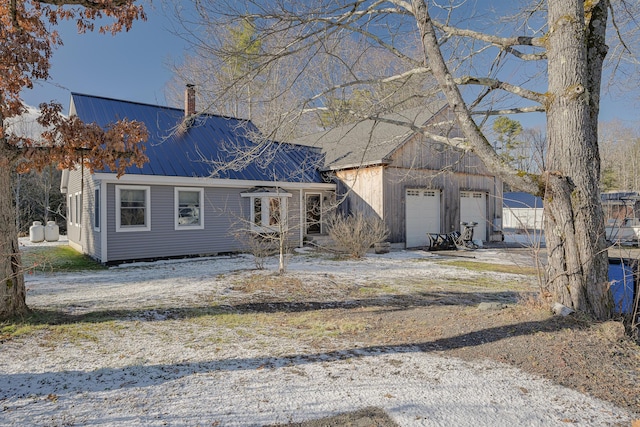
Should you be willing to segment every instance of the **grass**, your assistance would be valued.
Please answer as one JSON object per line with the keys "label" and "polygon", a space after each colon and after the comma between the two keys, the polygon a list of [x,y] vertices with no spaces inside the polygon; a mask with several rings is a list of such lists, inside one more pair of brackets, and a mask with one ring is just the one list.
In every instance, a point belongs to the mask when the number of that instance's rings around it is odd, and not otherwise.
{"label": "grass", "polygon": [[32,248],[22,253],[22,260],[24,271],[53,272],[73,272],[89,270],[99,270],[107,268],[89,257],[80,253],[68,246],[55,246],[51,247]]}
{"label": "grass", "polygon": [[536,268],[515,265],[497,264],[471,261],[457,260],[451,261],[443,261],[438,263],[448,265],[459,267],[474,271],[491,272],[526,275],[530,275],[534,276],[538,274]]}
{"label": "grass", "polygon": [[[217,306],[221,301],[217,301],[206,309],[189,307],[178,310],[177,317],[187,320],[196,327],[212,328],[221,331],[234,331],[236,335],[250,340],[255,334],[265,333],[285,337],[334,338],[363,332],[368,327],[363,319],[338,316],[339,310],[331,315],[326,310],[295,313],[231,313]],[[53,311],[35,310],[23,318],[12,322],[0,322],[0,341],[37,333],[47,333],[48,341],[95,342],[102,329],[116,330],[124,327],[122,321],[123,313],[115,312],[91,313],[77,317]],[[408,290],[416,292],[437,286],[446,289],[464,287],[495,289],[507,289],[527,287],[519,282],[506,284],[501,280],[490,277],[478,277],[470,279],[400,279],[386,283],[371,281],[363,286],[347,289],[336,285],[334,298],[360,297],[364,298],[382,295],[404,295]],[[23,253],[23,264],[27,271],[58,272],[68,272],[104,269],[99,263],[67,246],[32,247]],[[255,273],[234,282],[232,287],[237,291],[252,294],[258,293],[282,301],[308,299],[314,293],[304,281],[297,277]],[[450,260],[439,263],[474,271],[507,273],[523,275],[536,275],[534,268],[459,260]],[[225,333],[217,337],[213,334],[212,338],[221,344],[227,341]],[[129,321],[124,319],[124,325],[129,325]]]}
{"label": "grass", "polygon": [[116,323],[119,313],[115,312],[96,312],[78,316],[65,314],[57,311],[35,309],[23,316],[7,320],[0,322],[0,340],[14,338],[46,330],[53,334],[82,335],[82,331],[98,331],[105,327],[116,330]]}

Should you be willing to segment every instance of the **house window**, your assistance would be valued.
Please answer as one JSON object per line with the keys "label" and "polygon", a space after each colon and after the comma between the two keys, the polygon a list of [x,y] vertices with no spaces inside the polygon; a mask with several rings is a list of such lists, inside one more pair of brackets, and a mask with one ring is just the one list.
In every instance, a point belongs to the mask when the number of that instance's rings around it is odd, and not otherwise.
{"label": "house window", "polygon": [[96,231],[100,231],[100,190],[101,189],[97,188],[94,191],[94,228]]}
{"label": "house window", "polygon": [[275,227],[279,225],[281,221],[282,217],[281,208],[282,203],[280,198],[273,197],[268,198],[269,206],[269,226]]}
{"label": "house window", "polygon": [[120,232],[131,231],[148,231],[151,229],[150,224],[150,188],[145,186],[116,186],[116,231]]}
{"label": "house window", "polygon": [[292,196],[288,193],[267,191],[258,193],[243,193],[242,197],[251,197],[251,220],[252,230],[259,232],[266,232],[277,231],[286,226],[287,198]]}
{"label": "house window", "polygon": [[73,195],[69,195],[68,200],[68,204],[67,209],[68,207],[68,216],[69,224],[73,224],[74,222],[74,212],[73,199],[74,201]]}
{"label": "house window", "polygon": [[251,199],[253,200],[252,223],[254,226],[261,227],[262,225],[262,198],[258,197]]}
{"label": "house window", "polygon": [[77,225],[81,225],[82,221],[82,193],[76,193],[74,199],[75,197],[75,202],[74,200],[75,206],[75,224]]}
{"label": "house window", "polygon": [[203,229],[204,226],[202,214],[203,198],[204,189],[184,188],[175,188],[175,229]]}

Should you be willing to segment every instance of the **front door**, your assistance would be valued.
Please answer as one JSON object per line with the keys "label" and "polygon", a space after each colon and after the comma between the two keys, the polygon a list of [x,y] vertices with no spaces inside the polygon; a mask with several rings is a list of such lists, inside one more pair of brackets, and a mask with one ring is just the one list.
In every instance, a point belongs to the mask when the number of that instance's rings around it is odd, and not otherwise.
{"label": "front door", "polygon": [[306,194],[306,234],[321,234],[321,222],[322,200],[320,194]]}

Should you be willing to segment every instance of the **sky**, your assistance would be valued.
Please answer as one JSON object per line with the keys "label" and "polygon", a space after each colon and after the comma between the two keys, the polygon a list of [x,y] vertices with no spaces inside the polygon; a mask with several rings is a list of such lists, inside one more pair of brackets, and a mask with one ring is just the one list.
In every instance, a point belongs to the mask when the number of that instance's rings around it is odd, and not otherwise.
{"label": "sky", "polygon": [[[162,1],[143,3],[148,17],[147,21],[135,21],[131,31],[113,36],[95,33],[78,34],[74,22],[64,22],[57,26],[64,44],[53,53],[51,73],[51,80],[44,82],[37,82],[33,90],[23,90],[23,100],[31,106],[54,100],[62,104],[67,113],[71,92],[100,96],[159,105],[169,105],[165,95],[165,87],[172,77],[169,64],[180,61],[188,48],[187,43],[172,33],[170,15],[162,11]],[[637,127],[640,123],[636,113],[640,106],[640,91],[612,96],[603,92],[600,121],[620,120],[624,126]],[[521,115],[513,118],[521,121],[524,127],[541,126],[544,122],[543,114],[535,115]]]}
{"label": "sky", "polygon": [[57,28],[61,35],[64,45],[55,50],[52,58],[51,79],[45,82],[37,82],[33,90],[23,91],[23,99],[28,105],[36,106],[43,102],[54,100],[62,104],[67,113],[70,100],[70,93],[74,92],[160,105],[167,105],[164,88],[172,76],[167,64],[173,61],[180,61],[187,47],[186,43],[170,32],[171,24],[157,3],[150,5],[144,3],[148,21],[136,21],[129,32],[120,33],[114,36],[95,32],[78,35],[74,22],[62,22]]}

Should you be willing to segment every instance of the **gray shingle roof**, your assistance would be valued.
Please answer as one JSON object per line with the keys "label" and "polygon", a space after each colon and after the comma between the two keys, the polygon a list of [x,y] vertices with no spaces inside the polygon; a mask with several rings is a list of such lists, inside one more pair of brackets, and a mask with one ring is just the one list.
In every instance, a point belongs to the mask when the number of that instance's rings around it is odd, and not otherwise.
{"label": "gray shingle roof", "polygon": [[389,122],[410,123],[420,127],[446,106],[446,101],[438,100],[424,106],[382,116],[381,119],[370,119],[342,126],[329,130],[305,136],[294,140],[293,143],[312,147],[320,147],[325,157],[324,169],[331,170],[363,166],[374,164],[388,163],[390,155],[413,135],[414,131],[405,125]]}

